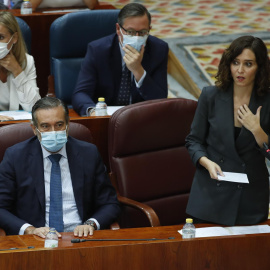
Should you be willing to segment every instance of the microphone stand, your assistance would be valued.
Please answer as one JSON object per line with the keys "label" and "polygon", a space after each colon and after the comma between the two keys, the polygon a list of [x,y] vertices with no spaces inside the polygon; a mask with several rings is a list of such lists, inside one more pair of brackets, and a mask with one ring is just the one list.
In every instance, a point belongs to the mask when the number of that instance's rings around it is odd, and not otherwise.
{"label": "microphone stand", "polygon": [[153,241],[168,240],[175,239],[175,237],[168,237],[170,238],[162,239],[155,238],[143,239],[73,239],[72,238],[71,243],[77,243],[89,241]]}

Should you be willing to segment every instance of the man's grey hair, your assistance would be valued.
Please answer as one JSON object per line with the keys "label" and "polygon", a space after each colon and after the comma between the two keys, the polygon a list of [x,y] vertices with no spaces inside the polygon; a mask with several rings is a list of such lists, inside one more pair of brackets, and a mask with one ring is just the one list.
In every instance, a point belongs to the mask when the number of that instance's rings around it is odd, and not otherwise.
{"label": "man's grey hair", "polygon": [[69,111],[67,105],[61,100],[57,98],[53,97],[45,97],[40,99],[34,104],[34,105],[32,108],[32,124],[37,127],[38,127],[38,123],[36,115],[36,112],[40,109],[50,109],[55,108],[59,106],[62,106],[64,110],[65,114],[65,120],[67,124],[69,121]]}

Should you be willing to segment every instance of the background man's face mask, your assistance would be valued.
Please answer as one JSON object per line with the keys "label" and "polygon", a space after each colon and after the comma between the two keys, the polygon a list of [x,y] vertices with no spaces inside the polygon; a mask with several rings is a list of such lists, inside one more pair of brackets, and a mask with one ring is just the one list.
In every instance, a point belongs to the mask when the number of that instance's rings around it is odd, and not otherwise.
{"label": "background man's face mask", "polygon": [[146,40],[147,42],[148,35],[142,36],[132,36],[123,34],[123,33],[120,27],[120,31],[121,33],[123,38],[122,47],[126,46],[124,45],[129,45],[136,49],[139,53],[140,52],[142,45],[146,46]]}

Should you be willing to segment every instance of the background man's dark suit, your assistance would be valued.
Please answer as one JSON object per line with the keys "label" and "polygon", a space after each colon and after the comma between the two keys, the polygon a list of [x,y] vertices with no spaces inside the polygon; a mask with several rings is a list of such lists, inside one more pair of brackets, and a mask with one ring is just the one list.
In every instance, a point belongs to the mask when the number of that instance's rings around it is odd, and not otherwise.
{"label": "background man's dark suit", "polygon": [[[105,97],[105,101],[108,105],[115,106],[117,101],[118,93],[120,86],[122,71],[122,58],[119,46],[118,36],[114,34],[92,42],[88,44],[88,49],[80,71],[76,88],[73,94],[72,103],[75,110],[81,115],[85,115],[88,107],[94,107],[99,97]],[[162,98],[166,98],[168,94],[167,81],[168,45],[164,41],[149,35],[147,42],[142,62],[142,65],[147,74],[141,87],[137,89],[133,79],[131,94],[132,94],[132,103],[136,103],[141,101]]]}
{"label": "background man's dark suit", "polygon": [[[250,131],[242,127],[239,137],[235,141],[234,136],[234,122],[233,91],[232,87],[226,92],[219,91],[216,87],[212,86],[204,88],[199,99],[197,110],[192,125],[191,133],[187,136],[187,147],[193,162],[197,167],[187,208],[187,213],[197,218],[204,220],[227,225],[242,224],[255,224],[267,219],[269,204],[269,188],[268,171],[265,164],[265,159],[259,148],[253,135]],[[198,164],[198,160],[204,155],[220,166],[222,171],[228,172],[247,173],[250,184],[241,184],[215,180],[210,178],[209,173],[205,168]],[[260,120],[261,126],[266,133],[270,135],[270,95],[269,93],[261,97],[257,96],[254,89],[250,99],[249,107],[253,114],[256,114],[257,108],[262,105]]]}
{"label": "background man's dark suit", "polygon": [[[43,158],[40,143],[35,136],[23,142],[15,145],[7,149],[3,160],[0,166],[0,226],[9,234],[18,234],[20,229],[23,224],[28,223],[36,227],[45,227],[45,194],[44,177]],[[100,223],[101,229],[109,226],[117,217],[120,212],[120,208],[116,197],[116,193],[111,184],[106,174],[105,168],[96,147],[93,145],[68,136],[66,148],[75,199],[79,214],[83,222],[90,218],[94,218]]]}

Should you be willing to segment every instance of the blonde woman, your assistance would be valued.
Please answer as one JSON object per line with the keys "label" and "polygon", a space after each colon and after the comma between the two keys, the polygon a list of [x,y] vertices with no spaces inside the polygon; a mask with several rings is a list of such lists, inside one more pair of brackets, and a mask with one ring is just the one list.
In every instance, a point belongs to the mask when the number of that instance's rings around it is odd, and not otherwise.
{"label": "blonde woman", "polygon": [[39,89],[36,83],[36,71],[33,57],[27,54],[25,44],[18,24],[14,16],[10,12],[2,11],[0,14],[0,120],[11,120],[12,118],[1,115],[1,111],[6,110],[17,110],[22,109],[26,111],[31,111],[32,107],[39,98],[40,100]]}
{"label": "blonde woman", "polygon": [[37,8],[54,8],[73,7],[89,7],[87,8],[92,9],[98,4],[98,0],[64,0],[66,1],[60,0],[30,0],[34,12]]}

